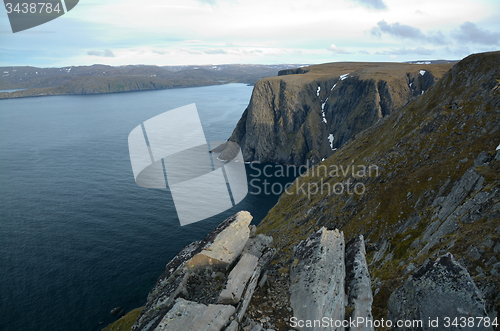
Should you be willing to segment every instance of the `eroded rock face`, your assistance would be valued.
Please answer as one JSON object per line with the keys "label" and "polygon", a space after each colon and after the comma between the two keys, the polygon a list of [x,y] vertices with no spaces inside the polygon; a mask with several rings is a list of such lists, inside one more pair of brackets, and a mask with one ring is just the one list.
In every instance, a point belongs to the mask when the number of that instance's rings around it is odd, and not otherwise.
{"label": "eroded rock face", "polygon": [[[290,300],[294,315],[299,320],[320,320],[325,317],[335,320],[344,320],[345,314],[345,294],[344,290],[345,270],[344,256],[345,248],[343,233],[336,230],[330,231],[325,228],[321,228],[298,245],[294,254],[294,260],[290,273],[290,290],[291,296]],[[343,328],[318,327],[320,328],[305,327],[298,329],[307,331],[318,330],[343,330]]]}
{"label": "eroded rock face", "polygon": [[[455,261],[451,253],[442,256],[433,262],[429,261],[413,274],[408,279],[402,287],[392,293],[388,302],[389,318],[393,320],[421,320],[423,326],[419,328],[396,328],[396,330],[451,330],[445,327],[445,317],[450,318],[452,323],[454,318],[469,317],[486,317],[485,304],[481,294],[467,270]],[[454,330],[492,330],[492,327],[477,327],[477,322],[475,327],[453,327]],[[427,324],[429,319],[434,320],[439,319],[439,327],[431,327]]]}
{"label": "eroded rock face", "polygon": [[[410,100],[419,96],[438,80],[433,74],[431,65],[423,74],[419,72],[417,67],[402,64],[397,68],[388,68],[381,64],[371,64],[378,69],[357,65],[330,64],[318,77],[318,70],[313,75],[308,68],[282,71],[280,77],[271,77],[258,81],[255,85],[250,102],[233,132],[229,140],[241,146],[243,156],[246,161],[275,162],[298,165],[319,162],[333,153],[332,149],[338,148],[359,133],[378,122],[382,118],[404,105]],[[229,151],[232,144],[226,144]]]}

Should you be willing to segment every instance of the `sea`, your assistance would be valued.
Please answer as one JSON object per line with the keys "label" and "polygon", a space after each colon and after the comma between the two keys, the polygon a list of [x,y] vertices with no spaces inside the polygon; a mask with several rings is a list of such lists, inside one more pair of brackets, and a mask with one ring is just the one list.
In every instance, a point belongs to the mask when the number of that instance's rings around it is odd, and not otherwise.
{"label": "sea", "polygon": [[[265,177],[264,165],[246,165],[248,178],[257,182],[243,201],[225,212],[196,223],[181,227],[169,189],[149,189],[138,186],[134,180],[128,149],[128,133],[145,120],[172,109],[192,103],[196,104],[207,141],[227,140],[250,100],[252,87],[244,84],[229,84],[217,86],[95,95],[53,96],[0,100],[0,329],[6,331],[89,331],[100,330],[118,318],[109,312],[117,306],[126,312],[145,304],[147,295],[169,262],[186,244],[202,239],[223,220],[240,210],[248,210],[254,217],[253,224],[258,224],[277,201],[284,185],[295,179],[295,171],[274,179],[270,170]],[[266,180],[270,181],[274,190],[255,188]]]}

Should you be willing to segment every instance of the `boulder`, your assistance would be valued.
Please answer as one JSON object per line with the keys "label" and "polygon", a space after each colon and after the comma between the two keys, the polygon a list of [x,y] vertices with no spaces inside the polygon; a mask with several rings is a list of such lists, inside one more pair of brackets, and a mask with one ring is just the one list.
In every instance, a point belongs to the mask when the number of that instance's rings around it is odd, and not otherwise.
{"label": "boulder", "polygon": [[[491,327],[478,326],[478,317],[487,317],[484,300],[481,293],[475,285],[473,280],[465,268],[455,261],[452,253],[448,253],[433,261],[429,261],[408,278],[404,285],[391,294],[388,303],[389,317],[393,322],[399,320],[422,320],[422,326],[418,328],[395,328],[395,330],[463,330],[492,330]],[[475,317],[475,327],[461,327],[461,325],[445,328],[445,318],[450,318],[450,323],[456,318],[464,318]],[[438,319],[438,327],[429,327],[428,319],[433,320]]]}

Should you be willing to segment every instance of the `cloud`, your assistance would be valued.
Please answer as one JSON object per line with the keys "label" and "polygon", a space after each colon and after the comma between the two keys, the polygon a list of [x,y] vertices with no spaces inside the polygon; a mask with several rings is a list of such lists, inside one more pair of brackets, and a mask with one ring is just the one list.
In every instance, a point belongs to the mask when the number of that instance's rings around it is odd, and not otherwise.
{"label": "cloud", "polygon": [[111,50],[107,49],[103,50],[105,51],[101,51],[91,50],[87,52],[87,55],[95,56],[106,57],[115,57],[115,56]]}
{"label": "cloud", "polygon": [[466,42],[487,45],[495,45],[499,44],[500,40],[500,33],[495,32],[491,32],[487,30],[479,28],[477,25],[471,22],[467,21],[459,26],[459,30],[454,32],[454,37],[458,40],[462,42]]}
{"label": "cloud", "polygon": [[227,54],[227,52],[225,50],[221,49],[208,49],[203,51],[205,52],[203,53],[208,54]]}
{"label": "cloud", "polygon": [[213,5],[217,4],[216,3],[216,0],[196,0],[202,3]]}
{"label": "cloud", "polygon": [[161,50],[154,50],[151,52],[156,54],[163,55],[171,53],[169,51]]}
{"label": "cloud", "polygon": [[416,47],[418,48],[411,49],[405,48],[395,49],[387,51],[378,52],[375,54],[384,55],[429,55],[433,54],[433,50],[430,50],[423,47]]}
{"label": "cloud", "polygon": [[351,52],[349,52],[341,48],[338,48],[335,44],[331,44],[328,50],[334,53],[335,54],[351,54]]}
{"label": "cloud", "polygon": [[379,9],[379,10],[383,9],[386,9],[387,7],[383,1],[381,0],[350,0],[356,2],[368,8]]}
{"label": "cloud", "polygon": [[417,40],[426,42],[434,44],[445,44],[446,40],[445,36],[439,31],[430,33],[426,36],[420,29],[407,25],[403,25],[398,22],[389,24],[384,20],[377,22],[377,27],[373,27],[370,31],[371,34],[379,38],[381,37],[383,33],[391,35],[398,38]]}
{"label": "cloud", "polygon": [[373,27],[370,31],[371,31],[372,35],[379,37],[384,33],[386,33],[398,37],[402,38],[417,39],[425,39],[425,35],[417,28],[406,25],[402,25],[398,22],[391,24],[389,24],[384,20],[377,22],[377,27]]}
{"label": "cloud", "polygon": [[365,55],[369,55],[370,53],[369,52],[364,50],[361,50],[357,53]]}

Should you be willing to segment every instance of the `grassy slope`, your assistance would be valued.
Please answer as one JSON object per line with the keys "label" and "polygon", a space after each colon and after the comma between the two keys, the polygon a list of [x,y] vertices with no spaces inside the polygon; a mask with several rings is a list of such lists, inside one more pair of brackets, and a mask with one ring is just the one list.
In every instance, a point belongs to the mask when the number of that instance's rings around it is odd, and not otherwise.
{"label": "grassy slope", "polygon": [[[366,193],[362,195],[328,195],[326,191],[308,197],[300,191],[291,195],[284,194],[258,227],[258,231],[275,237],[274,244],[279,250],[275,263],[288,264],[294,246],[308,235],[322,226],[342,229],[347,240],[358,234],[363,234],[369,240],[368,259],[370,263],[375,250],[386,240],[390,243],[390,250],[395,256],[387,263],[377,263],[371,267],[372,276],[379,291],[374,300],[374,314],[376,318],[386,317],[386,302],[391,291],[404,281],[403,272],[410,262],[419,265],[428,257],[446,248],[452,240],[458,242],[449,250],[458,257],[466,255],[466,249],[471,245],[479,245],[486,234],[495,234],[495,229],[500,223],[498,216],[491,221],[484,219],[472,224],[461,225],[460,229],[431,250],[428,255],[415,258],[416,252],[408,246],[419,237],[430,221],[432,213],[431,203],[447,179],[453,182],[461,177],[481,151],[493,152],[500,141],[499,132],[494,129],[499,126],[500,71],[498,67],[500,52],[473,55],[459,63],[425,94],[399,111],[384,119],[380,124],[365,131],[322,163],[329,168],[334,165],[376,165],[381,169],[378,177],[356,179],[366,185]],[[296,188],[303,184],[318,183],[321,179],[332,184],[343,181],[345,177],[328,177],[324,173],[297,179],[290,191],[297,192]],[[483,169],[489,190],[498,188],[499,182],[494,169]],[[420,219],[418,223],[401,234],[397,229],[411,217]],[[448,185],[443,193],[450,190],[452,185]],[[489,280],[498,284],[499,278]]]}
{"label": "grassy slope", "polygon": [[116,321],[101,330],[104,331],[119,331],[130,330],[132,326],[135,322],[140,314],[143,308],[144,307],[140,307],[133,310],[128,313]]}

